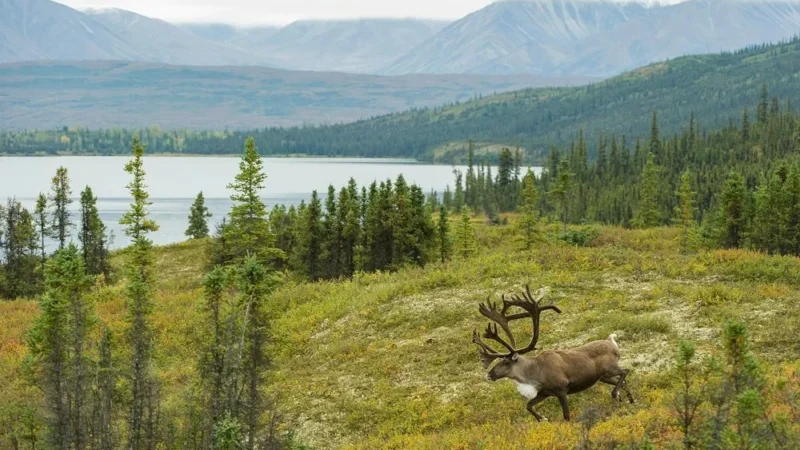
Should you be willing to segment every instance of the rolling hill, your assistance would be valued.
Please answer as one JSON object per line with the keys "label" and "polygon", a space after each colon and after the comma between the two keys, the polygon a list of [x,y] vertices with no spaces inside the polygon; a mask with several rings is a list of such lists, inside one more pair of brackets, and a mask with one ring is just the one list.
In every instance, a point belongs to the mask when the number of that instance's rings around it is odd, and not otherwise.
{"label": "rolling hill", "polygon": [[[687,126],[693,111],[700,125],[714,129],[740,117],[744,108],[757,104],[763,85],[767,86],[771,95],[797,103],[800,99],[800,38],[781,44],[755,47],[733,53],[689,56],[647,66],[598,83],[580,87],[530,89],[500,94],[454,105],[431,109],[409,111],[345,125],[255,132],[256,138],[267,147],[280,147],[283,152],[312,153],[323,148],[332,154],[415,157],[427,160],[434,159],[438,148],[458,144],[463,151],[467,139],[474,139],[487,145],[498,144],[525,147],[530,161],[539,161],[548,154],[551,145],[563,145],[575,140],[583,129],[590,140],[590,152],[600,133],[626,135],[630,138],[649,136],[652,113],[657,110],[662,133],[667,136]],[[216,147],[212,141],[196,144],[207,149]]]}
{"label": "rolling hill", "polygon": [[545,86],[587,83],[590,79],[582,77],[548,78],[529,75],[492,77],[468,75],[416,75],[397,77],[336,73],[290,71],[260,67],[175,66],[152,63],[106,61],[102,62],[48,62],[0,64],[0,122],[3,128],[49,128],[78,125],[95,129],[101,127],[145,127],[155,124],[167,129],[186,128],[199,129],[254,128],[353,121],[390,112],[467,100],[480,95],[532,86]]}

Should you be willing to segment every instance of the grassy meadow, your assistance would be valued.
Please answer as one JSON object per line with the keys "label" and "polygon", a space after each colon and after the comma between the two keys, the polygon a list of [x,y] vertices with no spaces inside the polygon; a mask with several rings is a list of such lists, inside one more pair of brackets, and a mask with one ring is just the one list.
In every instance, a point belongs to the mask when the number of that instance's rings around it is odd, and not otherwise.
{"label": "grassy meadow", "polygon": [[[710,250],[681,255],[676,229],[629,230],[600,226],[598,237],[587,247],[576,247],[554,240],[555,226],[542,226],[541,241],[531,251],[523,251],[513,225],[492,227],[475,221],[481,251],[474,258],[385,273],[359,275],[350,281],[307,283],[288,279],[271,297],[271,355],[274,368],[268,382],[278,408],[300,442],[313,449],[345,448],[494,449],[640,448],[645,439],[657,448],[679,446],[681,438],[673,408],[676,380],[673,373],[679,340],[694,339],[700,359],[718,352],[723,323],[736,318],[747,323],[753,353],[764,365],[769,384],[783,388],[766,413],[800,422],[800,308],[800,260],[737,250]],[[627,379],[637,403],[618,403],[610,397],[611,386],[601,385],[569,397],[574,422],[564,423],[557,400],[549,399],[537,407],[551,422],[538,424],[525,409],[525,403],[510,381],[488,382],[471,339],[472,330],[487,323],[477,310],[480,302],[520,291],[526,285],[549,288],[548,300],[558,305],[564,313],[543,315],[540,349],[567,348],[616,333],[623,353],[621,365],[633,370]],[[153,322],[157,331],[156,358],[166,410],[179,408],[192,393],[200,330],[204,240],[158,248],[156,254],[158,281]],[[4,423],[16,403],[38,403],[40,393],[25,381],[25,333],[39,310],[34,300],[0,301],[0,448],[5,448]],[[122,340],[123,322],[122,283],[99,282],[92,293],[100,316]],[[519,323],[518,340],[527,340],[527,327]],[[117,252],[112,263],[118,267],[126,254]]]}

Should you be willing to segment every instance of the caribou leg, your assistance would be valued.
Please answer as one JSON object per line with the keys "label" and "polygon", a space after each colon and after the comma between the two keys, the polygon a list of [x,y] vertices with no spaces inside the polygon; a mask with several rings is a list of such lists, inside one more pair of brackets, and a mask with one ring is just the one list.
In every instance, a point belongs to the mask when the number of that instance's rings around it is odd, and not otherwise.
{"label": "caribou leg", "polygon": [[561,404],[563,415],[565,421],[570,421],[570,414],[567,397],[567,392],[561,392],[556,394],[556,396]]}
{"label": "caribou leg", "polygon": [[[622,391],[624,391],[630,403],[633,404],[634,400],[631,393],[628,388],[627,382],[624,379],[620,385],[619,375],[612,377],[605,377],[600,379],[599,381],[616,387],[619,383]],[[617,395],[617,397],[613,397],[613,390],[612,393],[612,398],[621,401],[623,400]]]}
{"label": "caribou leg", "polygon": [[538,396],[530,400],[527,404],[527,410],[535,417],[538,422],[547,421],[547,419],[536,411],[534,407],[549,397],[548,395],[540,394]]}
{"label": "caribou leg", "polygon": [[611,394],[614,399],[618,398],[620,389],[624,389],[626,393],[630,402],[633,403],[633,399],[630,393],[627,389],[627,385],[625,380],[630,370],[617,367],[615,367],[607,373],[604,378],[609,379],[617,378],[614,389],[613,389]]}

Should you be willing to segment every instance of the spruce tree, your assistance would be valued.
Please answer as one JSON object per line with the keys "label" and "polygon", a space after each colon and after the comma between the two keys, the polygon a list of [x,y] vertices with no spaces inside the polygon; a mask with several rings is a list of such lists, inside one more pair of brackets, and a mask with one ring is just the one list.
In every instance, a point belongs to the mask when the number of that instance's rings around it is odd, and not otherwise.
{"label": "spruce tree", "polygon": [[529,169],[522,182],[522,203],[520,213],[519,225],[523,234],[524,248],[528,251],[532,246],[537,236],[538,212],[538,196],[536,190],[536,179],[534,173]]}
{"label": "spruce tree", "polygon": [[70,245],[56,255],[46,266],[46,291],[40,302],[41,315],[37,319],[28,337],[37,383],[44,393],[49,417],[49,439],[51,447],[60,449],[87,448],[89,432],[88,390],[90,363],[87,353],[87,339],[93,320],[93,310],[86,298],[86,294],[90,285],[79,251],[74,245]]}
{"label": "spruce tree", "polygon": [[51,222],[51,235],[59,242],[59,249],[64,248],[72,226],[71,215],[69,211],[69,205],[72,204],[70,182],[66,167],[59,167],[55,175],[52,179],[51,196],[49,200],[53,208],[53,218]]}
{"label": "spruce tree", "polygon": [[318,196],[317,191],[313,191],[311,199],[308,205],[304,207],[298,218],[299,222],[297,229],[296,246],[292,259],[294,269],[304,274],[311,280],[316,282],[323,274],[321,263],[321,255],[323,243],[323,230],[321,221],[322,213],[321,203]]}
{"label": "spruce tree", "polygon": [[261,192],[264,188],[264,184],[267,177],[263,170],[263,163],[257,149],[253,138],[249,137],[246,141],[243,155],[239,166],[240,170],[232,183],[228,185],[228,189],[232,190],[231,199],[234,203],[228,216],[228,223],[224,230],[228,248],[228,253],[225,258],[226,263],[241,263],[249,252],[255,254],[259,261],[266,264],[276,264],[283,260],[285,255],[275,247],[275,237],[269,228],[268,213],[267,209],[261,198]]}
{"label": "spruce tree", "polygon": [[116,446],[115,436],[118,432],[113,427],[116,409],[114,401],[117,376],[116,370],[113,365],[112,352],[112,336],[109,327],[104,327],[99,347],[99,358],[95,377],[93,414],[92,427],[92,448],[99,450],[113,450]]}
{"label": "spruce tree", "polygon": [[473,209],[477,207],[477,188],[476,184],[477,182],[474,164],[474,144],[471,138],[468,142],[468,165],[465,183],[465,204]]}
{"label": "spruce tree", "polygon": [[652,117],[651,123],[650,142],[649,151],[656,159],[660,163],[663,156],[662,153],[662,145],[660,137],[660,131],[658,123],[657,113],[654,110]]}
{"label": "spruce tree", "polygon": [[[777,251],[778,245],[777,233],[778,225],[774,219],[775,205],[769,187],[769,183],[766,178],[763,179],[754,193],[754,209],[753,218],[749,234],[749,242],[750,246],[757,250],[767,252],[771,254]],[[718,245],[722,245],[721,239],[722,229],[721,226],[719,232],[720,236]],[[720,216],[720,222],[723,220]]]}
{"label": "spruce tree", "polygon": [[4,282],[0,294],[6,298],[13,299],[20,297],[32,297],[40,290],[42,273],[38,269],[40,265],[40,257],[37,253],[38,247],[38,239],[32,215],[15,199],[9,198],[3,216],[4,220],[1,245],[4,255]]}
{"label": "spruce tree", "polygon": [[373,261],[372,270],[390,270],[395,259],[395,239],[394,235],[396,230],[395,223],[397,216],[395,213],[394,200],[396,198],[391,180],[381,183],[378,190],[375,207],[376,215],[376,226],[374,246],[371,250]]}
{"label": "spruce tree", "polygon": [[242,423],[244,424],[247,437],[245,448],[252,450],[259,448],[259,442],[263,425],[261,419],[262,412],[267,408],[262,393],[266,373],[269,363],[265,350],[269,328],[265,303],[267,296],[275,286],[276,279],[273,273],[251,255],[244,262],[239,270],[239,289],[242,294],[244,310],[245,354],[243,361],[244,377],[244,411]]}
{"label": "spruce tree", "polygon": [[720,212],[719,223],[720,233],[719,231],[720,246],[727,248],[737,248],[741,246],[746,232],[746,198],[747,194],[745,185],[745,181],[741,174],[735,171],[730,173],[723,186],[720,196]]}
{"label": "spruce tree", "polygon": [[229,330],[226,324],[234,324],[233,320],[227,322],[225,307],[225,292],[229,282],[227,273],[222,267],[217,266],[208,273],[203,280],[204,294],[203,311],[205,316],[204,327],[208,332],[206,347],[201,353],[199,364],[201,382],[208,395],[207,413],[212,427],[216,426],[222,419],[225,413],[232,413],[227,408],[229,394],[226,390],[231,361],[228,357],[230,353]]}
{"label": "spruce tree", "polygon": [[484,179],[485,184],[482,192],[483,206],[484,212],[493,223],[496,219],[497,205],[497,199],[495,185],[492,174],[490,165],[486,170],[486,175]]}
{"label": "spruce tree", "polygon": [[646,164],[642,172],[639,203],[634,222],[635,226],[642,228],[648,228],[658,226],[661,222],[661,214],[659,210],[658,194],[659,190],[659,169],[655,163],[655,154],[650,154]]}
{"label": "spruce tree", "polygon": [[619,153],[619,147],[617,143],[617,135],[613,134],[611,137],[611,152],[608,157],[609,161],[608,171],[610,175],[614,178],[618,177],[623,170],[622,163],[622,158]]}
{"label": "spruce tree", "polygon": [[495,188],[496,196],[498,200],[500,211],[505,212],[512,211],[516,205],[516,199],[514,189],[515,188],[513,179],[514,165],[514,158],[509,148],[503,148],[500,152],[497,178]]}
{"label": "spruce tree", "polygon": [[350,277],[354,276],[357,266],[357,252],[359,243],[361,239],[361,208],[358,189],[355,181],[352,177],[348,182],[348,186],[340,191],[338,210],[340,218],[342,238],[341,262],[343,275]]}
{"label": "spruce tree", "polygon": [[688,252],[691,247],[694,236],[697,223],[695,217],[696,210],[694,197],[695,193],[692,189],[690,172],[687,170],[681,175],[680,186],[676,194],[678,198],[678,204],[676,214],[680,228],[680,240],[681,248],[684,253]]}
{"label": "spruce tree", "polygon": [[330,184],[325,201],[325,210],[322,220],[322,230],[323,236],[321,261],[323,276],[329,279],[333,279],[337,278],[341,275],[340,270],[341,228],[340,217],[337,212],[337,200],[335,188]]}
{"label": "spruce tree", "polygon": [[411,185],[410,192],[411,226],[409,230],[411,237],[408,252],[409,259],[418,266],[425,266],[429,259],[429,255],[434,246],[435,236],[435,230],[431,214],[429,212],[425,202],[425,196],[421,188],[416,185]]}
{"label": "spruce tree", "polygon": [[477,252],[477,244],[471,218],[471,212],[468,208],[464,208],[461,213],[461,217],[456,230],[455,243],[455,250],[457,255],[461,258],[468,258]]}
{"label": "spruce tree", "polygon": [[108,259],[108,252],[106,234],[106,228],[101,219],[96,205],[97,199],[93,194],[91,188],[87,186],[81,193],[80,200],[80,214],[81,218],[79,234],[78,237],[82,247],[82,251],[87,273],[94,275],[104,274],[107,277],[110,271]]}
{"label": "spruce tree", "polygon": [[189,225],[184,234],[191,239],[201,239],[209,236],[208,219],[213,216],[205,205],[204,195],[202,191],[200,191],[197,196],[190,209],[189,221]]}
{"label": "spruce tree", "polygon": [[450,235],[450,228],[448,212],[444,206],[440,206],[436,232],[437,234],[437,247],[440,260],[443,263],[450,259],[452,251],[452,241]]}
{"label": "spruce tree", "polygon": [[606,141],[605,137],[601,134],[599,139],[598,148],[597,159],[595,164],[595,168],[597,175],[600,180],[604,180],[608,171],[608,160],[606,152]]}
{"label": "spruce tree", "polygon": [[39,248],[41,257],[41,270],[44,274],[46,259],[46,245],[45,241],[48,234],[49,227],[48,216],[48,203],[46,195],[41,192],[37,198],[34,214],[35,223],[40,242]]}
{"label": "spruce tree", "polygon": [[388,225],[391,229],[390,234],[392,240],[387,246],[391,251],[392,256],[391,263],[391,267],[398,268],[407,263],[412,262],[413,257],[412,255],[415,244],[414,230],[415,222],[414,212],[411,202],[411,195],[409,187],[406,183],[405,179],[401,173],[398,177],[394,185],[393,195],[388,199],[387,210]]}
{"label": "spruce tree", "polygon": [[455,212],[459,214],[464,204],[465,198],[464,194],[463,181],[463,173],[459,170],[454,170],[455,180],[455,191],[453,199],[453,207]]}
{"label": "spruce tree", "polygon": [[67,450],[71,447],[71,430],[68,394],[68,372],[69,363],[67,342],[69,334],[68,319],[69,310],[66,297],[61,291],[58,278],[63,270],[56,265],[62,265],[68,254],[61,254],[49,262],[46,271],[47,289],[40,301],[40,314],[29,333],[28,340],[28,347],[33,358],[37,374],[36,383],[43,393],[47,416],[47,442],[52,449]]}
{"label": "spruce tree", "polygon": [[552,189],[549,193],[550,197],[556,202],[561,220],[563,225],[563,232],[567,233],[567,225],[569,218],[569,206],[573,184],[572,179],[573,175],[570,169],[568,160],[564,159],[559,162],[558,170],[558,174]]}
{"label": "spruce tree", "polygon": [[154,418],[159,405],[152,365],[153,347],[153,333],[150,317],[152,310],[152,302],[154,275],[153,267],[152,242],[147,235],[158,230],[158,224],[148,217],[149,195],[146,190],[143,162],[144,149],[138,138],[134,138],[132,144],[132,158],[125,166],[125,171],[133,178],[127,186],[133,199],[130,210],[125,213],[120,220],[126,234],[131,240],[126,266],[128,284],[126,288],[127,323],[128,321],[127,338],[131,350],[130,365],[128,374],[130,390],[130,401],[128,417],[128,441],[127,446],[130,450],[151,449],[156,445],[156,436]]}

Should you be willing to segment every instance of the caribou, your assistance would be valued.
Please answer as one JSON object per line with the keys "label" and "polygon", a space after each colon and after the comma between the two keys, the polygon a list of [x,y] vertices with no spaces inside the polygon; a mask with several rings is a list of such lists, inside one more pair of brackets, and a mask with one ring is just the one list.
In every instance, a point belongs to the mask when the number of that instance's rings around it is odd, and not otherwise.
{"label": "caribou", "polygon": [[[615,386],[611,393],[612,398],[621,402],[620,390],[624,391],[630,403],[635,402],[625,382],[629,371],[619,366],[620,350],[615,334],[611,334],[608,339],[591,342],[577,348],[541,352],[534,356],[523,356],[535,350],[538,343],[541,313],[547,311],[562,312],[556,305],[540,305],[546,290],[541,288],[534,297],[527,285],[521,296],[516,294],[508,300],[502,295],[502,308],[488,299],[479,305],[479,312],[491,321],[483,334],[483,338],[494,341],[501,345],[506,351],[498,352],[482,340],[477,330],[473,331],[472,342],[478,346],[483,368],[487,368],[496,360],[500,360],[487,374],[488,381],[496,381],[507,378],[514,381],[520,394],[527,399],[527,409],[538,421],[547,420],[533,408],[547,398],[556,397],[560,403],[565,421],[571,420],[567,396],[587,389],[599,382]],[[518,348],[510,325],[512,321],[530,319],[532,323],[532,338],[526,346]],[[516,314],[509,314],[509,310],[516,307],[524,311]],[[498,333],[498,325],[507,337],[507,341]]]}

